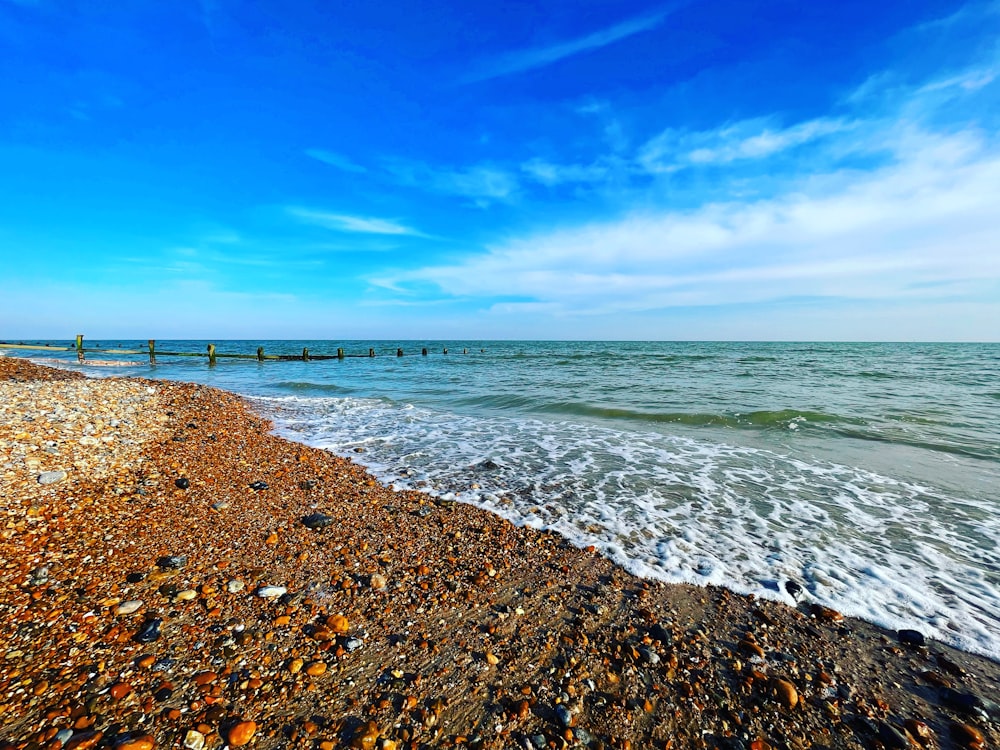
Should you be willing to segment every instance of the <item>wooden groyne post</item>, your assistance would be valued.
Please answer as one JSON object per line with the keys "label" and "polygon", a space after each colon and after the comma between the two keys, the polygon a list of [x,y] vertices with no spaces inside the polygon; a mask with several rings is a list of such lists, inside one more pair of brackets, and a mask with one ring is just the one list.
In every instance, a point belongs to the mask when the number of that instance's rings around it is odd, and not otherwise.
{"label": "wooden groyne post", "polygon": [[302,360],[305,361],[309,361],[309,352],[308,348],[304,347],[302,353]]}
{"label": "wooden groyne post", "polygon": [[156,365],[155,346],[155,339],[149,339],[148,341],[149,361],[150,365]]}
{"label": "wooden groyne post", "polygon": [[217,362],[216,355],[216,348],[214,344],[210,343],[207,347],[209,363],[210,366],[214,366]]}
{"label": "wooden groyne post", "polygon": [[264,350],[263,346],[259,346],[257,349],[257,359],[260,363],[264,361]]}
{"label": "wooden groyne post", "polygon": [[338,348],[337,353],[337,358],[342,361],[345,357],[345,353],[343,348]]}
{"label": "wooden groyne post", "polygon": [[397,351],[397,357],[401,357],[403,356],[403,352],[402,348],[398,348]]}
{"label": "wooden groyne post", "polygon": [[369,358],[374,358],[375,356],[375,352],[374,348],[369,348]]}
{"label": "wooden groyne post", "polygon": [[81,334],[76,334],[76,348],[77,352],[78,362],[82,363],[84,360],[84,355],[83,344],[84,336]]}

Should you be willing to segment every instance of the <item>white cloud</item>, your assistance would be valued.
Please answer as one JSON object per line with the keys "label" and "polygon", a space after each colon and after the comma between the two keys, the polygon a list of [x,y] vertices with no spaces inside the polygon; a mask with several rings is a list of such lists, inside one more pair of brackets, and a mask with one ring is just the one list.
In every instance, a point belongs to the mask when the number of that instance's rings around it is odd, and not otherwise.
{"label": "white cloud", "polygon": [[400,160],[387,160],[386,168],[400,184],[421,188],[445,194],[468,198],[481,207],[486,207],[495,202],[503,202],[512,200],[518,192],[519,184],[515,176],[506,170],[489,165],[477,165],[462,169],[454,169],[433,167],[420,162]]}
{"label": "white cloud", "polygon": [[455,290],[485,298],[518,296],[541,309],[586,314],[657,309],[678,306],[766,302],[793,297],[830,297],[864,299],[940,298],[1000,286],[1000,249],[995,242],[1000,228],[1000,155],[971,133],[944,137],[904,127],[895,134],[900,159],[865,176],[834,173],[811,180],[777,198],[755,202],[708,205],[690,212],[662,211],[524,237],[453,264],[428,267],[382,279],[385,283],[403,286],[430,283],[447,292]]}
{"label": "white cloud", "polygon": [[356,233],[386,235],[402,235],[423,237],[427,236],[417,230],[390,220],[378,218],[355,216],[297,207],[290,207],[286,209],[288,213],[303,222],[338,231]]}
{"label": "white cloud", "polygon": [[345,156],[336,153],[321,149],[308,149],[305,153],[312,158],[344,171],[360,174],[368,172],[367,168],[354,162]]}
{"label": "white cloud", "polygon": [[547,66],[566,58],[589,51],[601,48],[642,32],[650,30],[662,24],[668,13],[662,11],[657,13],[630,19],[579,38],[542,47],[537,47],[515,51],[501,56],[484,64],[478,71],[471,74],[464,79],[467,84],[518,73]]}

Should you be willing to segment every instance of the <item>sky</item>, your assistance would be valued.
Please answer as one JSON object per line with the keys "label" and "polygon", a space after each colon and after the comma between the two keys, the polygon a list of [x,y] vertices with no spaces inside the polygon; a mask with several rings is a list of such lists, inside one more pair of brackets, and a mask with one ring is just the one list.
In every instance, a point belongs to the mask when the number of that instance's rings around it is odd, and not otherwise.
{"label": "sky", "polygon": [[544,2],[445,0],[410,2],[0,0],[0,339],[128,338],[822,340],[1000,341],[1000,2],[735,0]]}

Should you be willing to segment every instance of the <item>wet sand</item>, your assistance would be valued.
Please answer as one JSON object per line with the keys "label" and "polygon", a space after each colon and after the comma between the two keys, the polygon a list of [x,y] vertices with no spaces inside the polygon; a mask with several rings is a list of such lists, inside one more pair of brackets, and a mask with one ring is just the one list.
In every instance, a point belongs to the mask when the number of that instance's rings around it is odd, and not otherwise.
{"label": "wet sand", "polygon": [[798,609],[710,588],[662,584],[635,578],[590,550],[575,549],[556,535],[524,529],[471,506],[444,503],[416,492],[392,492],[351,461],[281,439],[235,395],[196,385],[129,379],[92,380],[4,356],[0,365],[0,747],[54,750],[253,747],[258,748],[747,748],[999,747],[1000,664],[941,645],[903,643],[898,634],[800,602]]}

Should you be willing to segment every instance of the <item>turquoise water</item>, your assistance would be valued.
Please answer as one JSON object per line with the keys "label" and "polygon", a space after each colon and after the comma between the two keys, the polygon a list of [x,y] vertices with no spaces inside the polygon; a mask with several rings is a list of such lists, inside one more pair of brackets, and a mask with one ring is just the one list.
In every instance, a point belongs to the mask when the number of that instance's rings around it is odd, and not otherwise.
{"label": "turquoise water", "polygon": [[[89,355],[137,362],[129,367],[85,367],[92,375],[132,374],[205,383],[247,394],[285,436],[350,456],[398,487],[414,487],[484,506],[518,523],[558,530],[580,545],[593,544],[637,574],[668,580],[722,584],[735,590],[790,601],[781,584],[790,579],[800,583],[815,601],[890,627],[913,627],[969,650],[1000,658],[1000,344],[679,343],[647,342],[253,342],[216,342],[220,352],[254,352],[260,343],[268,353],[335,353],[338,346],[358,355],[375,346],[379,357],[316,362],[241,362],[162,358],[154,369],[137,357]],[[207,342],[159,342],[158,349],[204,351]]]}

